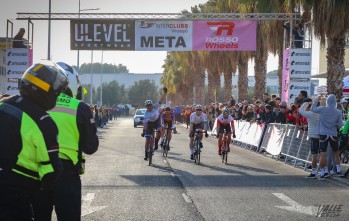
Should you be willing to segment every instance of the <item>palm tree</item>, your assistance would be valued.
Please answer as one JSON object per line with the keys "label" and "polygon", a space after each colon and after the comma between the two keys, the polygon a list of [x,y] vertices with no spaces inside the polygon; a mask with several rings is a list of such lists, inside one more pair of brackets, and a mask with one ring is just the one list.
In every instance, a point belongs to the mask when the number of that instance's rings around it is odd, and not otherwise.
{"label": "palm tree", "polygon": [[342,87],[341,82],[343,78],[345,70],[344,62],[345,48],[345,37],[349,30],[349,1],[338,1],[322,0],[314,1],[314,0],[310,2],[310,6],[313,6],[313,19],[312,23],[314,28],[314,32],[315,36],[319,37],[322,47],[327,41],[327,92],[336,95],[339,99],[342,94]]}

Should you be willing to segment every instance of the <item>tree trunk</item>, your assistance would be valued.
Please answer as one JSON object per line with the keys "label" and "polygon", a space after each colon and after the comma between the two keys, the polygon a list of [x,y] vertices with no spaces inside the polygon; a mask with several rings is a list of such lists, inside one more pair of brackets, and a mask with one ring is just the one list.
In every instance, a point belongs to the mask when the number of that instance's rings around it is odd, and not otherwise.
{"label": "tree trunk", "polygon": [[219,101],[221,86],[221,73],[218,73],[218,71],[214,71],[214,88],[216,96],[214,96],[215,103],[216,102],[221,102]]}
{"label": "tree trunk", "polygon": [[208,102],[210,103],[214,102],[214,79],[215,77],[212,71],[210,70],[209,69],[208,76]]}
{"label": "tree trunk", "polygon": [[248,92],[247,94],[248,88],[248,59],[240,59],[238,69],[239,74],[238,77],[238,96],[239,102],[242,102],[243,100],[247,100],[248,96]]}
{"label": "tree trunk", "polygon": [[340,99],[342,95],[342,83],[341,83],[343,79],[345,71],[344,61],[345,51],[345,38],[342,36],[337,36],[333,38],[327,38],[327,45],[328,43],[327,52],[327,90],[328,94],[332,94],[336,95],[337,99]]}
{"label": "tree trunk", "polygon": [[195,87],[196,103],[199,104],[204,105],[205,103],[205,71],[203,69],[199,68],[199,72],[198,70],[195,77]]}
{"label": "tree trunk", "polygon": [[231,95],[232,95],[232,71],[225,71],[224,76],[224,101],[228,101],[229,100]]}
{"label": "tree trunk", "polygon": [[267,69],[266,71],[267,55],[267,51],[265,51],[261,54],[256,54],[255,60],[255,64],[254,68],[255,72],[255,86],[254,95],[261,97],[261,96],[266,90],[265,86],[266,84],[266,75]]}

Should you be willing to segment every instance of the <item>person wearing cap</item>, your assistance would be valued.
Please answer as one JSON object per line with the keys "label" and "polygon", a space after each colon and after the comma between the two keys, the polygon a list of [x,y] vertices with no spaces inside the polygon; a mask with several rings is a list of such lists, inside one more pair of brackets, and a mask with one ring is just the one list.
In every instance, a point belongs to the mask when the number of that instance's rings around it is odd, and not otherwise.
{"label": "person wearing cap", "polygon": [[68,79],[65,71],[55,64],[47,62],[47,63],[36,63],[25,71],[20,81],[20,94],[0,99],[0,132],[1,136],[0,155],[0,220],[33,220],[34,215],[32,209],[32,200],[35,194],[41,189],[48,190],[53,188],[62,171],[62,164],[58,157],[59,151],[59,147],[57,138],[58,134],[58,129],[55,123],[47,111],[55,107],[57,97],[68,86]]}

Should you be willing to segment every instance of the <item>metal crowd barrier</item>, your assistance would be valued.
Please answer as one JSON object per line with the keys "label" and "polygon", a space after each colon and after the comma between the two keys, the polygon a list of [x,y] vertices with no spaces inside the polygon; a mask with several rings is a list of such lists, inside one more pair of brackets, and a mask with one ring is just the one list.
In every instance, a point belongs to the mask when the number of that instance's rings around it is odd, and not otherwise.
{"label": "metal crowd barrier", "polygon": [[307,131],[299,130],[295,125],[271,123],[266,126],[248,122],[244,121],[235,121],[235,125],[236,137],[233,141],[235,145],[245,148],[250,147],[250,150],[255,147],[256,152],[266,152],[279,160],[284,159],[285,163],[290,162],[296,166],[304,166],[305,171],[311,162],[310,140],[307,135]]}

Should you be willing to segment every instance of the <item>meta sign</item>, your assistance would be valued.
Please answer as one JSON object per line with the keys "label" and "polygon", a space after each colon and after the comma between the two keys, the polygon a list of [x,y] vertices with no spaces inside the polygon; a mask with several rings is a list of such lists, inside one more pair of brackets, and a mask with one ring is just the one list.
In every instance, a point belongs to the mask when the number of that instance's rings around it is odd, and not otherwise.
{"label": "meta sign", "polygon": [[256,51],[256,21],[196,21],[164,20],[162,21],[154,20],[71,20],[71,50],[108,50],[153,51],[252,51]]}

